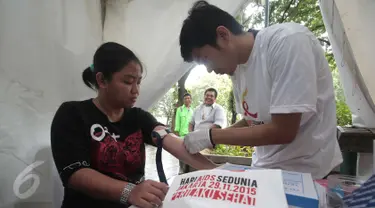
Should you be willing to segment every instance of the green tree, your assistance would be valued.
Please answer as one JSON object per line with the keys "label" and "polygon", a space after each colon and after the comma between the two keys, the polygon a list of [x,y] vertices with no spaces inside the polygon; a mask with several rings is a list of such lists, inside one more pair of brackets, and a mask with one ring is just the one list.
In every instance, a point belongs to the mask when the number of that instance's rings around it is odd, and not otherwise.
{"label": "green tree", "polygon": [[230,116],[231,114],[230,120],[230,124],[234,124],[237,120],[236,104],[235,101],[236,103],[234,96],[233,87],[232,87],[229,93],[227,101],[228,103],[228,110],[231,112]]}
{"label": "green tree", "polygon": [[176,97],[177,91],[176,86],[174,86],[156,103],[151,107],[150,112],[152,114],[157,118],[161,120],[165,120],[165,124],[171,126],[172,126],[175,108],[175,104],[177,101]]}
{"label": "green tree", "polygon": [[352,115],[350,110],[346,103],[346,102],[342,86],[341,87],[340,78],[338,72],[338,70],[334,70],[332,71],[333,77],[335,91],[336,105],[336,110],[337,124],[340,126],[351,125],[352,123]]}

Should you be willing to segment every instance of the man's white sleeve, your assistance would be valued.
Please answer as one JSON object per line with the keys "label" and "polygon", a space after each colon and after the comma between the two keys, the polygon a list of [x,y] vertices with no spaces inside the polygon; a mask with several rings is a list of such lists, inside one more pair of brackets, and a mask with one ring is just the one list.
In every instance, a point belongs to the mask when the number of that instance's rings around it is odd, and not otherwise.
{"label": "man's white sleeve", "polygon": [[273,114],[296,113],[316,112],[317,92],[317,63],[315,63],[315,59],[313,43],[310,37],[302,33],[298,33],[281,38],[275,38],[270,41],[270,45],[268,51],[268,64],[272,82],[272,86],[270,102],[270,113]]}
{"label": "man's white sleeve", "polygon": [[193,125],[194,127],[195,123],[195,119],[196,113],[198,108],[197,108],[194,110],[189,123]]}
{"label": "man's white sleeve", "polygon": [[218,106],[215,113],[215,117],[214,117],[215,119],[214,124],[218,125],[222,128],[225,128],[227,123],[227,121],[225,111],[223,107],[219,106]]}

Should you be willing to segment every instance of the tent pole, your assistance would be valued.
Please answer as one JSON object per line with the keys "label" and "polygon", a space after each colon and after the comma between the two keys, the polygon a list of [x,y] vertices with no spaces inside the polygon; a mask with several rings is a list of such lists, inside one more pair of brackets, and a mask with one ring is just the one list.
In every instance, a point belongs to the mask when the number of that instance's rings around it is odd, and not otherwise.
{"label": "tent pole", "polygon": [[265,27],[268,27],[269,25],[269,0],[265,0]]}

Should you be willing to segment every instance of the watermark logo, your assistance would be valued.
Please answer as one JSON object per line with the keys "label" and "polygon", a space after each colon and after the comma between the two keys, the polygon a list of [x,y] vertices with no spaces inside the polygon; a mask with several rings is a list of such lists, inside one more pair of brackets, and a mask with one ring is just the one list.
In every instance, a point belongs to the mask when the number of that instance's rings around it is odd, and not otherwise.
{"label": "watermark logo", "polygon": [[[26,199],[32,196],[36,191],[40,185],[40,176],[32,172],[35,169],[45,163],[45,161],[36,161],[25,168],[16,178],[16,179],[13,184],[13,191],[16,196],[21,199]],[[20,193],[20,187],[27,181],[31,179],[32,179],[32,186],[22,193]]]}

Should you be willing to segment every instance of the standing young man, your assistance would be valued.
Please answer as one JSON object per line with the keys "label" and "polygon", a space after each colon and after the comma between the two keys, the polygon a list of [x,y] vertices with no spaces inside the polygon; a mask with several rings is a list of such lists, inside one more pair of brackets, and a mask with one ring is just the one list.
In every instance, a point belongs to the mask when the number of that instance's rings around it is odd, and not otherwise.
{"label": "standing young man", "polygon": [[[175,129],[175,134],[182,138],[188,133],[189,133],[189,128],[190,124],[189,124],[193,114],[193,110],[191,106],[192,99],[191,94],[187,93],[183,94],[184,105],[177,108],[175,120],[175,126],[174,131]],[[179,172],[182,174],[186,172],[187,172],[188,165],[179,160],[179,168],[180,166]]]}
{"label": "standing young man", "polygon": [[183,105],[178,108],[177,108],[175,120],[175,134],[181,137],[184,137],[189,131],[189,123],[193,114],[193,108],[192,110],[191,105],[192,99],[191,101],[191,96],[189,93],[185,93],[183,97],[184,103],[184,105]]}
{"label": "standing young man", "polygon": [[[244,119],[226,129],[199,130],[186,135],[184,142],[187,149],[190,153],[196,153],[205,148],[211,148],[216,144],[222,144],[255,146],[255,153],[252,158],[254,167],[272,168],[311,173],[314,178],[323,178],[342,162],[342,157],[336,137],[336,114],[333,84],[329,66],[319,41],[306,27],[293,23],[278,24],[266,28],[260,31],[251,30],[247,32],[243,31],[243,27],[228,13],[204,1],[198,1],[193,7],[183,25],[180,36],[181,54],[184,60],[188,62],[193,61],[206,66],[209,72],[214,71],[219,74],[228,74],[232,78],[237,111],[242,113]],[[251,124],[262,124],[257,125],[250,127]]]}

